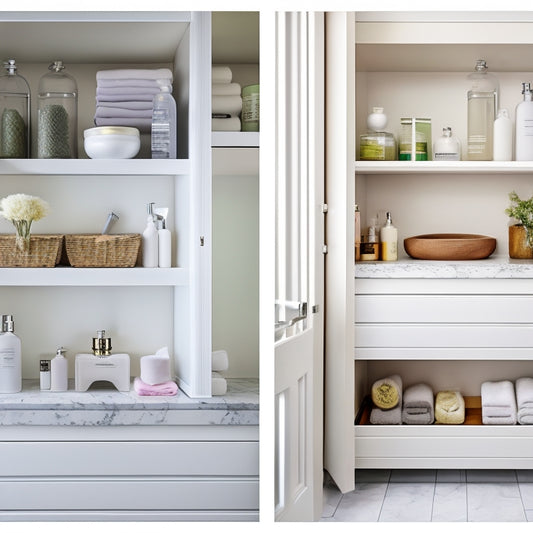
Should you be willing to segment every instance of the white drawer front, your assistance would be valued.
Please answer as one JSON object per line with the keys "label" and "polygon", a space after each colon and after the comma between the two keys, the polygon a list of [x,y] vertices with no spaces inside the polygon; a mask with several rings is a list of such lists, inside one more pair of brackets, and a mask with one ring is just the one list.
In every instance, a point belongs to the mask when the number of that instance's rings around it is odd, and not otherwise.
{"label": "white drawer front", "polygon": [[189,476],[203,475],[210,476],[257,476],[259,471],[259,449],[258,442],[0,442],[0,472],[2,476],[30,476],[105,475],[166,475]]}

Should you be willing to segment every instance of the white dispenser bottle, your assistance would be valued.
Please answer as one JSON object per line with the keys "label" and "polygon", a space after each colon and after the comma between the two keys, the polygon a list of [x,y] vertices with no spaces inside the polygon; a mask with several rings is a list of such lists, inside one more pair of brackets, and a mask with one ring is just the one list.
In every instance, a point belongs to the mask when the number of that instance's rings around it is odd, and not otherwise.
{"label": "white dispenser bottle", "polygon": [[1,315],[2,325],[2,334],[0,334],[0,393],[16,393],[22,391],[21,354],[21,342],[19,337],[14,334],[14,323],[12,315]]}
{"label": "white dispenser bottle", "polygon": [[522,83],[523,89],[524,100],[516,106],[516,144],[515,148],[517,161],[533,161],[533,104],[530,83]]}
{"label": "white dispenser bottle", "polygon": [[459,139],[452,135],[452,131],[450,127],[444,127],[442,131],[442,136],[437,139],[434,144],[434,150],[433,159],[436,161],[459,161],[461,158],[461,147]]}
{"label": "white dispenser bottle", "polygon": [[385,225],[381,229],[380,235],[381,241],[381,259],[384,261],[396,261],[398,258],[398,232],[397,228],[393,226],[392,222],[391,213],[387,212],[387,217]]}
{"label": "white dispenser bottle", "polygon": [[156,218],[153,212],[153,203],[149,203],[147,206],[148,215],[147,220],[147,225],[142,235],[142,261],[143,267],[154,268],[158,267],[159,258],[158,241],[158,231],[155,222]]}
{"label": "white dispenser bottle", "polygon": [[171,268],[171,232],[166,226],[167,224],[168,208],[155,208],[154,212],[157,218],[158,236],[158,266],[161,268]]}
{"label": "white dispenser bottle", "polygon": [[66,351],[62,346],[56,350],[56,356],[51,361],[51,374],[50,391],[63,392],[68,390],[68,360],[64,355]]}
{"label": "white dispenser bottle", "polygon": [[513,156],[513,125],[508,113],[507,109],[499,109],[497,118],[494,123],[494,140],[493,159],[496,161],[511,161]]}

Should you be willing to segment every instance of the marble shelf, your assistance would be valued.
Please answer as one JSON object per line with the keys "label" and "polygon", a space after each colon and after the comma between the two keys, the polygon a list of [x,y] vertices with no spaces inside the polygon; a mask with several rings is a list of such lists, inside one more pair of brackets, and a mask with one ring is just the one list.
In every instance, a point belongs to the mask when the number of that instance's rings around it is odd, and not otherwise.
{"label": "marble shelf", "polygon": [[132,385],[130,392],[120,392],[110,388],[92,388],[85,392],[75,392],[73,380],[69,385],[70,390],[66,392],[39,391],[39,380],[24,380],[22,393],[0,395],[0,426],[108,426],[179,425],[259,425],[259,394],[258,379],[228,379],[228,391],[226,395],[200,399],[191,399],[179,389],[177,396],[164,396],[156,397],[138,396],[134,391]]}

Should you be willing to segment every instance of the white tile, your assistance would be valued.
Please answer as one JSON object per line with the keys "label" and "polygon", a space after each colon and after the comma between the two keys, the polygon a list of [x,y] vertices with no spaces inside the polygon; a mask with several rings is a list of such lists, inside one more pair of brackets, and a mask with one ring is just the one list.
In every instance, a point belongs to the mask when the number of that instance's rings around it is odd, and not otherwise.
{"label": "white tile", "polygon": [[324,518],[333,516],[338,505],[342,498],[342,494],[339,490],[334,483],[325,483],[323,490],[323,504],[322,517]]}
{"label": "white tile", "polygon": [[533,483],[519,482],[519,488],[524,509],[529,510],[533,510]]}
{"label": "white tile", "polygon": [[432,521],[437,522],[467,522],[467,516],[466,483],[462,483],[444,482],[435,484],[435,491],[433,503]]}
{"label": "white tile", "polygon": [[466,471],[464,470],[444,469],[446,470],[438,470],[436,478],[437,483],[462,483],[466,482]]}
{"label": "white tile", "polygon": [[393,483],[399,482],[404,483],[414,483],[418,482],[423,483],[431,483],[435,482],[436,478],[436,470],[430,469],[417,469],[413,470],[405,469],[401,469],[397,470],[391,470],[390,482]]}
{"label": "white tile", "polygon": [[355,472],[355,483],[385,483],[389,481],[391,471],[388,469],[356,469]]}
{"label": "white tile", "polygon": [[516,470],[466,470],[466,478],[468,483],[513,483],[517,481]]}
{"label": "white tile", "polygon": [[337,521],[348,522],[377,522],[378,520],[387,488],[387,483],[357,483],[354,491],[344,494],[337,508],[333,518]]}
{"label": "white tile", "polygon": [[380,522],[427,522],[431,521],[433,500],[435,485],[434,483],[390,483],[386,493],[379,519]]}
{"label": "white tile", "polygon": [[468,521],[475,522],[499,522],[506,521],[513,522],[526,520],[519,489],[517,483],[476,483],[467,483]]}

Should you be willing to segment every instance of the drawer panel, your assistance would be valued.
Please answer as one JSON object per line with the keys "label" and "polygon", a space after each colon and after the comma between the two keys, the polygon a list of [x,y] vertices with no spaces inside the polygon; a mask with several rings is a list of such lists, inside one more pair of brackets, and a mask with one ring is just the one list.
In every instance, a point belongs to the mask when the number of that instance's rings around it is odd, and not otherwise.
{"label": "drawer panel", "polygon": [[25,480],[0,478],[0,510],[10,511],[23,510],[167,510],[227,510],[231,509],[254,510],[259,509],[259,479],[172,479],[74,480],[70,479],[64,480],[39,479]]}
{"label": "drawer panel", "polygon": [[259,442],[0,442],[0,471],[3,476],[15,476],[116,475],[168,475],[191,476],[197,475],[218,476],[257,476],[259,469]]}
{"label": "drawer panel", "polygon": [[354,323],[486,323],[526,323],[533,324],[533,296],[507,295],[355,295]]}

